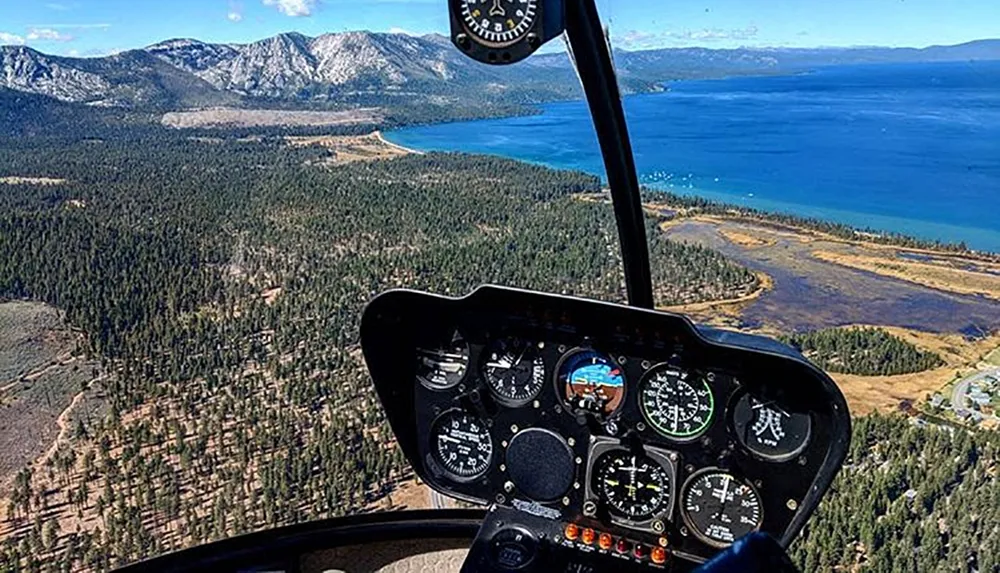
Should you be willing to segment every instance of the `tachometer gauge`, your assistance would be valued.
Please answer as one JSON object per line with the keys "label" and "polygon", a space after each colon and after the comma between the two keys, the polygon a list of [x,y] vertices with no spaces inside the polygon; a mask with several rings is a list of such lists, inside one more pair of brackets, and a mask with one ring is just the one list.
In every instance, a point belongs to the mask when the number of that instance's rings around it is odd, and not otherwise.
{"label": "tachometer gauge", "polygon": [[468,367],[469,359],[469,350],[467,344],[458,331],[454,330],[437,340],[432,341],[430,345],[417,348],[416,371],[417,379],[425,387],[432,390],[447,390],[457,385],[464,377]]}
{"label": "tachometer gauge", "polygon": [[517,339],[501,339],[491,344],[486,354],[486,359],[483,370],[486,383],[499,401],[510,406],[523,405],[536,397],[544,385],[545,375],[544,363],[536,345]]}
{"label": "tachometer gauge", "polygon": [[719,548],[725,547],[744,536],[760,528],[763,522],[761,498],[751,485],[743,482],[725,471],[710,468],[697,472],[690,477],[684,486],[681,499],[682,506],[681,511],[684,523],[695,536],[708,545]]}
{"label": "tachometer gauge", "polygon": [[763,402],[747,393],[737,400],[732,410],[733,429],[742,445],[754,454],[767,460],[777,462],[786,461],[793,458],[803,451],[808,444],[811,434],[811,417],[804,413],[790,413],[770,402]]}
{"label": "tachometer gauge", "polygon": [[452,410],[442,414],[433,423],[430,436],[432,457],[451,477],[459,481],[474,479],[487,471],[492,460],[493,452],[492,438],[486,424],[476,416],[460,410]]}
{"label": "tachometer gauge", "polygon": [[621,403],[624,397],[624,379],[620,368],[610,357],[592,350],[580,349],[571,352],[561,360],[558,369],[557,381],[565,401],[573,409],[604,415],[612,414]]}
{"label": "tachometer gauge", "polygon": [[631,521],[643,521],[648,520],[661,513],[669,507],[672,494],[669,472],[652,459],[644,455],[639,455],[623,450],[615,450],[607,453],[597,462],[593,487],[603,501],[607,503],[613,512]]}
{"label": "tachometer gauge", "polygon": [[648,372],[640,384],[639,401],[641,412],[646,421],[659,433],[669,438],[680,440],[694,439],[708,429],[714,414],[714,398],[710,388],[705,380],[668,365],[664,364],[655,367]]}
{"label": "tachometer gauge", "polygon": [[535,23],[538,13],[538,0],[452,0],[460,3],[460,18],[466,31],[480,43],[486,46],[496,48],[506,47],[516,43],[527,35]]}

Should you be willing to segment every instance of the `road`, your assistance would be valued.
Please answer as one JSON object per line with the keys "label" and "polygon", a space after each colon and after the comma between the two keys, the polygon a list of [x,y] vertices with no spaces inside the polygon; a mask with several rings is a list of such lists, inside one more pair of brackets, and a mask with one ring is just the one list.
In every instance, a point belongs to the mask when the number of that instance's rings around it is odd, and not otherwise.
{"label": "road", "polygon": [[951,400],[952,410],[956,412],[963,409],[968,410],[967,394],[971,385],[976,382],[984,381],[986,376],[991,376],[1000,379],[1000,368],[996,368],[988,370],[979,371],[961,380],[955,387],[952,393]]}
{"label": "road", "polygon": [[428,487],[430,497],[430,501],[431,509],[446,509],[450,507],[448,498],[436,491]]}

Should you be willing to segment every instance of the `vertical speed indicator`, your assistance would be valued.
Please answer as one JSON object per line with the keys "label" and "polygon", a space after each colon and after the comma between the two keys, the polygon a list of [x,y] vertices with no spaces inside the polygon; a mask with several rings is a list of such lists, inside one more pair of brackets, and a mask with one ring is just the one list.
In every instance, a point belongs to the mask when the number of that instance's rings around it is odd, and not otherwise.
{"label": "vertical speed indicator", "polygon": [[708,468],[700,471],[691,476],[683,488],[681,512],[684,522],[695,536],[708,545],[719,548],[726,547],[747,534],[759,530],[763,522],[762,504],[760,496],[752,486],[724,471],[712,468]]}
{"label": "vertical speed indicator", "polygon": [[536,22],[538,15],[538,0],[453,0],[459,2],[462,24],[468,33],[474,37],[477,42],[489,47],[498,48],[507,47],[525,38]]}

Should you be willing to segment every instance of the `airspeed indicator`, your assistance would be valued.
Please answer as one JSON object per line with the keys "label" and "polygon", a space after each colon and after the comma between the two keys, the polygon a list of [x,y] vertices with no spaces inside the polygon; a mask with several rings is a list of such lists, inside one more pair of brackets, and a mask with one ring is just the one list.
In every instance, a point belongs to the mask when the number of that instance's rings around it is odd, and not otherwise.
{"label": "airspeed indicator", "polygon": [[692,439],[700,435],[709,427],[714,415],[714,397],[708,384],[704,379],[668,365],[664,364],[655,367],[648,372],[640,385],[639,398],[640,408],[644,418],[661,435],[678,440]]}

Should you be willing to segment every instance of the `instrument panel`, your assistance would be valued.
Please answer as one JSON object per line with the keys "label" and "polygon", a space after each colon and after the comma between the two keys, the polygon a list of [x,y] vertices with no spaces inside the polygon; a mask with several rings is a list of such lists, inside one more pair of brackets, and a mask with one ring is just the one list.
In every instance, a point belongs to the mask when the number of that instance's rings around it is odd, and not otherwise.
{"label": "instrument panel", "polygon": [[768,531],[786,547],[818,503],[845,455],[851,429],[846,403],[830,378],[786,347],[768,339],[696,327],[682,316],[566,297],[497,287],[484,287],[458,300],[410,291],[391,291],[372,301],[362,321],[362,343],[367,362],[393,430],[417,474],[436,490],[466,501],[510,507],[566,525],[560,544],[583,551],[603,551],[652,566],[680,570],[705,560],[751,531]]}

